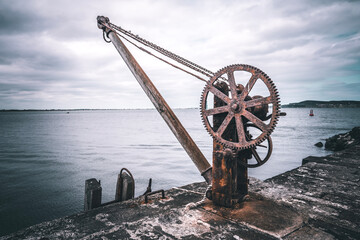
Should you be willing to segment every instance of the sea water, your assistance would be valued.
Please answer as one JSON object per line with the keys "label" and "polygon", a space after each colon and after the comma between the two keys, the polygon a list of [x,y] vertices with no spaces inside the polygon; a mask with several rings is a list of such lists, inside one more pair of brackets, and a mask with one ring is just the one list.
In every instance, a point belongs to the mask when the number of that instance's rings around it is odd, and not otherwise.
{"label": "sea water", "polygon": [[[32,111],[0,112],[0,236],[10,233],[31,225],[79,212],[83,210],[85,180],[91,178],[101,179],[103,191],[103,202],[114,200],[117,175],[122,167],[126,167],[132,172],[136,183],[136,197],[145,192],[149,179],[153,180],[152,190],[167,189],[203,180],[197,169],[160,116],[155,110],[92,110],[86,111]],[[314,109],[315,117],[309,117],[309,109],[283,109],[288,115],[281,118],[272,136],[274,148],[270,160],[261,167],[249,170],[250,176],[262,179],[268,178],[300,166],[302,159],[310,155],[320,156],[332,153],[321,148],[316,148],[314,144],[336,134],[348,131],[352,128],[360,125],[360,109]],[[198,109],[180,109],[174,111],[210,163],[212,162],[212,139],[202,125]]]}

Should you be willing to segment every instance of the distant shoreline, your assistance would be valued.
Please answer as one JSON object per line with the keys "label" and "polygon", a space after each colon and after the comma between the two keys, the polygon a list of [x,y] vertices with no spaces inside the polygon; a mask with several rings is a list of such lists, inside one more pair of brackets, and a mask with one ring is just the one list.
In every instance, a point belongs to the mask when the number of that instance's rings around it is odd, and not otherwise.
{"label": "distant shoreline", "polygon": [[360,108],[360,101],[352,101],[348,100],[338,101],[323,101],[309,100],[308,100],[296,103],[291,103],[283,105],[281,106],[284,108]]}
{"label": "distant shoreline", "polygon": [[[299,102],[295,103],[292,103],[281,105],[282,108],[360,108],[360,101],[351,100],[335,101],[323,101],[311,100],[308,100]],[[68,111],[66,112],[75,111],[101,111],[108,110],[112,111],[121,110],[155,110],[155,108],[131,108],[109,109],[91,109],[85,108],[83,109],[0,109],[0,112],[9,112],[32,111]],[[187,109],[200,109],[197,107],[190,107],[188,108],[172,108],[176,110]]]}
{"label": "distant shoreline", "polygon": [[[128,110],[157,110],[154,108],[132,108],[134,109],[129,108],[127,109],[0,109],[0,112],[20,112],[43,111],[51,111],[49,112],[56,111],[68,112],[75,111],[109,111]],[[197,107],[193,107],[195,108],[173,108],[174,110],[191,109],[200,109]]]}

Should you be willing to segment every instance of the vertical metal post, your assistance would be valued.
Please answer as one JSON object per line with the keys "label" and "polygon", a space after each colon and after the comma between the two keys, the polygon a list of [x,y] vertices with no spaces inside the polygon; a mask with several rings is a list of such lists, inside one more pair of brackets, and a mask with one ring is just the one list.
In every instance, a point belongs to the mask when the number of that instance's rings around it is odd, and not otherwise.
{"label": "vertical metal post", "polygon": [[248,194],[248,186],[249,182],[248,175],[248,168],[244,165],[240,163],[242,162],[246,164],[247,164],[248,159],[251,155],[251,150],[240,150],[242,151],[238,151],[235,157],[234,161],[236,164],[236,171],[235,178],[236,188],[235,186],[236,191],[233,194],[233,199],[237,199],[240,201],[242,200],[244,196]]}
{"label": "vertical metal post", "polygon": [[85,181],[85,189],[84,206],[84,210],[87,211],[101,206],[102,191],[102,187],[101,186],[100,181],[98,181],[94,178],[92,178]]}
{"label": "vertical metal post", "polygon": [[[212,186],[212,201],[217,205],[228,207],[232,207],[232,189],[233,185],[232,174],[233,166],[230,165],[234,164],[230,155],[225,156],[225,151],[224,146],[218,143],[214,140],[213,143],[213,151]],[[217,130],[227,115],[226,113],[221,113],[213,116],[213,126],[214,130]],[[227,83],[221,82],[214,86],[227,95],[229,94]],[[214,108],[225,104],[218,98],[214,95]],[[223,134],[228,136],[228,130]],[[231,149],[230,154],[231,156]]]}
{"label": "vertical metal post", "polygon": [[134,179],[126,172],[121,171],[118,175],[116,187],[115,200],[117,202],[125,201],[130,199],[134,198],[134,194],[135,184]]}
{"label": "vertical metal post", "polygon": [[[213,175],[212,184],[212,201],[217,205],[227,207],[231,207],[244,197],[248,192],[248,180],[247,167],[240,162],[246,162],[249,155],[249,150],[236,151],[231,149],[226,149],[214,140],[213,147],[213,160],[212,177]],[[223,135],[224,138],[233,139],[237,138],[235,123],[230,122],[228,129],[226,129]],[[226,116],[226,113],[218,114],[213,116],[213,127],[215,130],[219,127]],[[228,95],[228,87],[226,83],[220,81],[216,86],[219,90]],[[215,96],[214,99],[214,107],[221,107],[224,103]]]}
{"label": "vertical metal post", "polygon": [[178,119],[154,85],[138,63],[120,39],[115,32],[110,29],[107,25],[108,18],[103,17],[98,17],[98,27],[104,30],[127,65],[157,110],[163,118],[173,133],[185,150],[209,185],[211,182],[211,167],[207,160]]}

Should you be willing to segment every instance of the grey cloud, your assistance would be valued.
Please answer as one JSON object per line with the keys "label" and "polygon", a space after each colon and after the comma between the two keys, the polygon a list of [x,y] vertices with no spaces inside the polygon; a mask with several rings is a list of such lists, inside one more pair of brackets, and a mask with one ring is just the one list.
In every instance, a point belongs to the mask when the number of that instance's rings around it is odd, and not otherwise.
{"label": "grey cloud", "polygon": [[16,8],[17,5],[14,6],[11,1],[4,1],[0,3],[0,35],[4,35],[19,34],[26,32],[38,32],[43,30],[47,25],[43,18],[35,14],[31,11],[28,11],[26,7],[22,8]]}
{"label": "grey cloud", "polygon": [[[281,6],[282,9],[278,12],[275,7],[274,19],[265,24],[263,31],[265,37],[288,39],[289,38],[296,38],[303,35],[312,36],[321,36],[325,37],[351,33],[357,28],[359,15],[358,10],[360,7],[360,2],[350,4],[350,3],[343,1],[339,1],[327,2],[323,4],[314,4],[312,2],[298,1],[294,5],[302,6],[300,11],[295,13],[291,13],[292,4],[285,4]],[[279,18],[279,22],[275,20]]]}
{"label": "grey cloud", "polygon": [[19,61],[21,60],[22,67],[25,67],[37,70],[58,70],[66,68],[71,68],[70,58],[68,57],[72,53],[65,54],[58,49],[62,46],[51,45],[45,42],[38,36],[28,36],[21,35],[17,36],[5,37],[0,37],[0,54],[2,59],[5,59],[2,64],[20,64]]}
{"label": "grey cloud", "polygon": [[[360,3],[348,1],[259,1],[255,2],[243,1],[229,1],[225,3],[215,0],[203,2],[157,1],[140,0],[132,1],[0,1],[0,96],[2,104],[19,107],[34,104],[40,106],[60,106],[64,103],[77,107],[87,104],[94,106],[109,105],[109,102],[118,102],[129,107],[150,106],[137,83],[112,45],[103,43],[101,32],[97,29],[95,19],[98,14],[107,15],[113,22],[126,28],[213,71],[234,63],[244,63],[256,66],[263,70],[273,78],[280,91],[283,102],[316,98],[321,91],[325,101],[336,97],[335,95],[360,99],[354,93],[354,89],[359,90],[359,86],[354,82],[359,81],[359,32],[358,28]],[[192,78],[169,68],[153,59],[137,53],[139,50],[132,50],[141,64],[171,105],[192,107],[198,105],[202,85],[193,83]],[[334,83],[327,82],[330,77],[334,77]]]}
{"label": "grey cloud", "polygon": [[319,49],[315,54],[321,54],[322,56],[333,57],[337,57],[356,58],[360,58],[360,34],[357,34],[357,35],[343,39],[338,39],[340,40],[333,43],[333,44],[324,48]]}
{"label": "grey cloud", "polygon": [[60,39],[68,39],[66,40],[87,38],[94,36],[96,23],[95,16],[92,16],[92,11],[83,11],[88,5],[92,5],[94,1],[78,1],[75,3],[72,1],[31,1],[19,0],[17,1],[4,1],[0,2],[0,35],[11,35],[38,34],[45,33],[49,36]]}

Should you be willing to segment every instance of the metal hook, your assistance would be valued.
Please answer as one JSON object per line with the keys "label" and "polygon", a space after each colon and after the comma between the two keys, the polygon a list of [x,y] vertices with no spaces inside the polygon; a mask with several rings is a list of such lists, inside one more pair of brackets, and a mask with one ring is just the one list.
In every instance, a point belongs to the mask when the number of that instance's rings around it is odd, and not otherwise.
{"label": "metal hook", "polygon": [[[109,43],[111,42],[110,38],[109,40],[106,39],[105,34],[105,30],[103,30],[103,38],[105,42]],[[108,38],[108,35],[107,36]]]}

